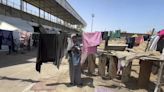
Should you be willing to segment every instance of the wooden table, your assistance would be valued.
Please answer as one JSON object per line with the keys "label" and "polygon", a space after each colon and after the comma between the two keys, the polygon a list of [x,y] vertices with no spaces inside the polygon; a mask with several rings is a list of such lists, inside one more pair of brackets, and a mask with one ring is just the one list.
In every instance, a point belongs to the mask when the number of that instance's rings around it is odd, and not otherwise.
{"label": "wooden table", "polygon": [[150,80],[150,76],[152,68],[153,62],[163,62],[163,60],[159,60],[161,59],[154,57],[149,57],[151,56],[147,57],[141,57],[140,60],[140,69],[138,83],[138,87],[141,88],[147,88],[150,81],[149,78]]}
{"label": "wooden table", "polygon": [[109,62],[109,66],[108,64],[109,69],[107,70],[108,72],[108,76],[111,78],[115,78],[117,74],[117,61],[118,61],[116,56],[111,54],[112,53],[102,53],[104,54],[100,55],[99,60],[98,70],[101,77],[104,77],[105,76],[106,64],[108,62]]}
{"label": "wooden table", "polygon": [[[103,53],[99,58],[100,62],[99,60],[99,68],[98,68],[100,76],[103,76],[101,77],[105,76],[105,71],[106,63],[109,62],[108,76],[111,78],[116,78],[117,74],[118,67],[118,63],[121,63],[121,60],[125,60],[126,55],[116,54],[108,52],[103,52]],[[124,82],[127,82],[130,76],[131,66],[131,64],[132,66],[131,61],[128,66],[123,68],[123,70],[122,79],[120,79]]]}

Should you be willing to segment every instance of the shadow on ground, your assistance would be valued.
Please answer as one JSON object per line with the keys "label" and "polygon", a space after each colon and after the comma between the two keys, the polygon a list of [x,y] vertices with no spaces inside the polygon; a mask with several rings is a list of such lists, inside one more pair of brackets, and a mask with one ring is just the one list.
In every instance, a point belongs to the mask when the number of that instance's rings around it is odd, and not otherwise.
{"label": "shadow on ground", "polygon": [[[77,87],[81,87],[88,86],[94,88],[93,81],[93,79],[88,77],[84,78],[82,78],[82,83],[83,81],[82,85],[81,85]],[[73,86],[69,84],[71,83],[53,83],[49,84],[46,84],[46,86],[50,86],[63,85],[63,84],[67,86],[67,87],[71,87]]]}
{"label": "shadow on ground", "polygon": [[13,81],[18,80],[25,82],[36,83],[40,81],[36,81],[31,79],[26,79],[14,78],[4,76],[0,76],[0,80],[9,80]]}
{"label": "shadow on ground", "polygon": [[37,49],[35,49],[30,51],[29,51],[24,54],[16,54],[6,55],[6,52],[5,52],[2,53],[1,51],[0,56],[0,68],[2,68],[14,65],[23,64],[27,63],[31,63],[32,62],[27,60],[32,59],[36,57],[37,55]]}
{"label": "shadow on ground", "polygon": [[[126,88],[130,90],[139,90],[138,86],[137,82],[138,84],[138,78],[132,77],[131,76],[129,81],[124,83],[125,85],[125,87],[124,87],[120,85],[112,85],[108,86],[104,85],[98,85],[101,86],[109,88],[120,88],[118,89],[122,88]],[[149,87],[144,89],[148,91],[146,92],[154,92],[155,87],[155,83],[154,83],[151,81],[150,81],[148,86]],[[161,91],[159,92],[164,92],[161,88]],[[119,81],[115,81],[113,82],[117,82]]]}

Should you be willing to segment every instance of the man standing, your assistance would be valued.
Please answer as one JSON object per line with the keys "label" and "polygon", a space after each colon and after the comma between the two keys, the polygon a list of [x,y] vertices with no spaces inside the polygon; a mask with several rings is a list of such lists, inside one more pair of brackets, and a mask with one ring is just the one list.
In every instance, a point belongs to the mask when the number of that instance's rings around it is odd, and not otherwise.
{"label": "man standing", "polygon": [[68,42],[68,47],[67,51],[68,49],[69,59],[69,67],[70,81],[71,81],[70,84],[73,85],[82,85],[81,76],[81,69],[80,65],[81,55],[81,50],[80,45],[78,41],[77,36],[76,34],[72,34],[71,36],[71,40],[70,38]]}

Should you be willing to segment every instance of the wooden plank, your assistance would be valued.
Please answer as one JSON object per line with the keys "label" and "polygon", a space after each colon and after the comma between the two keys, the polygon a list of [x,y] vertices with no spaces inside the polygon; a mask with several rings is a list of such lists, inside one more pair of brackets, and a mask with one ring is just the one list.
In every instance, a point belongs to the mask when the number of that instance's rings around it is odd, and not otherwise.
{"label": "wooden plank", "polygon": [[107,57],[105,54],[102,54],[99,58],[98,68],[98,72],[101,77],[105,76],[105,71],[106,67]]}
{"label": "wooden plank", "polygon": [[123,68],[122,77],[121,78],[122,82],[128,82],[131,74],[131,70],[132,62],[130,62],[127,67],[125,67]]}
{"label": "wooden plank", "polygon": [[141,64],[140,62],[140,69],[138,82],[138,86],[139,88],[143,88],[146,89],[148,87],[149,83],[150,76],[152,68],[152,66],[153,62],[146,61],[144,60],[140,60]]}
{"label": "wooden plank", "polygon": [[109,70],[108,75],[112,78],[116,78],[117,74],[117,66],[118,60],[116,56],[109,56],[110,61],[109,62]]}
{"label": "wooden plank", "polygon": [[151,62],[164,62],[164,60],[161,60],[160,57],[156,56],[148,56],[146,57],[141,57],[140,60]]}
{"label": "wooden plank", "polygon": [[92,54],[88,56],[88,73],[91,74],[95,73],[96,64],[95,63],[96,58],[94,54]]}

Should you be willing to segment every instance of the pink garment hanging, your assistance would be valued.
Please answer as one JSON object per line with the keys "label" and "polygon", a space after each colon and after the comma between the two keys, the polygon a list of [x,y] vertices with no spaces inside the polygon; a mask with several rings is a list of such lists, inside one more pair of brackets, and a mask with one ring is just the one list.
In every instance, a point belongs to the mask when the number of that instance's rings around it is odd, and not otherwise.
{"label": "pink garment hanging", "polygon": [[91,32],[93,33],[86,32],[88,33],[83,33],[83,43],[84,47],[91,47],[96,46],[100,44],[102,40],[101,32]]}
{"label": "pink garment hanging", "polygon": [[93,54],[95,54],[97,51],[97,46],[100,45],[100,44],[102,40],[101,32],[96,32],[90,33],[86,32],[88,33],[83,33],[83,43],[82,52],[81,59],[81,63],[82,65],[85,61],[88,55]]}
{"label": "pink garment hanging", "polygon": [[93,54],[97,52],[97,46],[101,43],[102,39],[101,32],[95,32],[91,33],[83,33],[83,45],[82,52],[84,52],[88,54]]}
{"label": "pink garment hanging", "polygon": [[157,34],[161,37],[164,36],[164,29],[163,29]]}
{"label": "pink garment hanging", "polygon": [[143,41],[144,43],[144,39],[143,36],[138,36],[140,37],[136,37],[135,40],[135,44],[138,45],[142,43]]}

